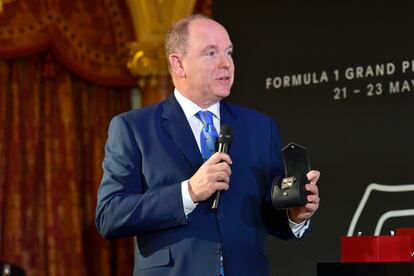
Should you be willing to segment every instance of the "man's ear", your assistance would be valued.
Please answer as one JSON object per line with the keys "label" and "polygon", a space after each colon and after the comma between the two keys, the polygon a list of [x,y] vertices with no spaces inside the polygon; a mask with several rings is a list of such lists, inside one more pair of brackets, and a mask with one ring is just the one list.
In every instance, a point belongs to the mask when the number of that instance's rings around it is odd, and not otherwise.
{"label": "man's ear", "polygon": [[185,77],[185,72],[183,66],[182,61],[180,56],[176,54],[170,54],[169,57],[169,61],[172,71],[174,71],[177,76],[180,77]]}

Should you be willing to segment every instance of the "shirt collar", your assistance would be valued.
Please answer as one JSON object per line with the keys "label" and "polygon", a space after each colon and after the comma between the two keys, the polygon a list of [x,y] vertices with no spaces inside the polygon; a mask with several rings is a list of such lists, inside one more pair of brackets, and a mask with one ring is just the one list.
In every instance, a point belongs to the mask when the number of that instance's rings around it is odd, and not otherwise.
{"label": "shirt collar", "polygon": [[184,112],[187,119],[188,120],[201,110],[205,110],[209,111],[214,114],[213,115],[219,119],[220,119],[220,111],[219,113],[220,107],[220,102],[215,103],[207,108],[208,109],[204,109],[200,107],[195,103],[190,100],[184,96],[175,88],[174,91],[174,95],[182,108]]}

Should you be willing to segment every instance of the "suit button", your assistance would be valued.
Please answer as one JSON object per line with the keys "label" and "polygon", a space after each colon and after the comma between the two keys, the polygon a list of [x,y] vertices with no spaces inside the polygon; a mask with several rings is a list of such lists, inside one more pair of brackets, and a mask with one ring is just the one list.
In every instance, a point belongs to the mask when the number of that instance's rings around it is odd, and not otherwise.
{"label": "suit button", "polygon": [[221,213],[220,212],[217,216],[218,219],[223,219],[226,217]]}
{"label": "suit button", "polygon": [[221,249],[219,248],[213,248],[212,250],[212,254],[217,255],[221,254]]}

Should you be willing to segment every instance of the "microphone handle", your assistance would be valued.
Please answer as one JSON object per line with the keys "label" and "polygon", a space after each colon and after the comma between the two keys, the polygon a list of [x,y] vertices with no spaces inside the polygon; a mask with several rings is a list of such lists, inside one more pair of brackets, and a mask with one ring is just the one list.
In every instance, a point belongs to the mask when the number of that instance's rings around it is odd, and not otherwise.
{"label": "microphone handle", "polygon": [[214,212],[215,211],[219,208],[218,207],[220,196],[220,191],[216,191],[214,195],[214,198],[211,208]]}
{"label": "microphone handle", "polygon": [[[218,207],[220,196],[220,191],[216,191],[214,195],[214,199],[211,208],[212,210],[216,211]],[[228,144],[224,143],[219,143],[218,148],[218,152],[228,153]]]}

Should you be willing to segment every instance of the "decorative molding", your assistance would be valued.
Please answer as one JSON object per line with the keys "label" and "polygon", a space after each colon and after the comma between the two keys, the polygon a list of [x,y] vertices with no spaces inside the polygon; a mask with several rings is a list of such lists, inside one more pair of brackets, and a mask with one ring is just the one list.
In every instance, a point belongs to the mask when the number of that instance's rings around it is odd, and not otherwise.
{"label": "decorative molding", "polygon": [[128,0],[127,2],[129,7],[137,41],[142,42],[156,42],[163,41],[165,32],[173,22],[177,21],[183,17],[192,14],[196,0]]}
{"label": "decorative molding", "polygon": [[130,56],[127,65],[130,71],[135,77],[164,76],[168,73],[168,69],[166,59],[164,52],[164,42],[165,34],[171,24],[188,15],[192,14],[196,0],[128,0],[127,2],[129,7],[136,37],[136,41],[129,44]]}
{"label": "decorative molding", "polygon": [[0,0],[0,12],[1,14],[4,10],[3,5],[9,2],[16,1],[14,0]]}

